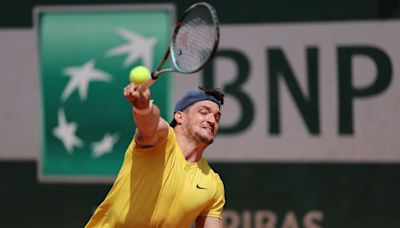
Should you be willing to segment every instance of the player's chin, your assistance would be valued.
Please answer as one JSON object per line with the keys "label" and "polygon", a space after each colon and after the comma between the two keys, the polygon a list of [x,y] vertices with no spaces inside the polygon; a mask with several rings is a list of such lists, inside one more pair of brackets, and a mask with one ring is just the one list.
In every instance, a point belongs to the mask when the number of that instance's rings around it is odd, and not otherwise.
{"label": "player's chin", "polygon": [[214,135],[206,134],[201,134],[203,135],[199,135],[202,142],[207,144],[209,145],[213,143],[215,138],[215,136]]}

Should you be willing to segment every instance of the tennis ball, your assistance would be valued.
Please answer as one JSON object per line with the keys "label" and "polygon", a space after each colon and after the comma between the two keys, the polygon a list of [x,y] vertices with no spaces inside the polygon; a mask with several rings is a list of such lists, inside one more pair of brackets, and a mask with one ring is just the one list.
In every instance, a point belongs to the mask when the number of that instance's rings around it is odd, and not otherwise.
{"label": "tennis ball", "polygon": [[140,85],[147,81],[150,77],[150,72],[147,67],[141,66],[136,66],[138,67],[134,67],[130,72],[129,78],[131,82],[135,83],[136,85]]}

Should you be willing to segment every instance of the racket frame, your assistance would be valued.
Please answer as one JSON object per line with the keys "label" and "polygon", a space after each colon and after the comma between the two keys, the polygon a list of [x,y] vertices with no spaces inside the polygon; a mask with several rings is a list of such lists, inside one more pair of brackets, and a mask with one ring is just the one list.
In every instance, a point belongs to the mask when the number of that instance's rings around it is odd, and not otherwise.
{"label": "racket frame", "polygon": [[[220,37],[219,20],[216,11],[213,6],[208,3],[204,2],[200,2],[194,4],[187,8],[181,18],[176,22],[172,38],[170,44],[165,53],[159,64],[155,70],[151,72],[151,78],[141,85],[139,90],[142,92],[148,88],[163,74],[169,72],[177,72],[181,73],[188,74],[194,73],[199,71],[206,67],[212,58],[215,54],[218,48]],[[213,47],[210,55],[206,61],[202,65],[196,69],[191,71],[185,71],[181,70],[178,66],[175,58],[173,46],[175,42],[176,37],[178,33],[182,23],[188,14],[197,7],[204,7],[208,8],[214,22],[214,26],[216,34]],[[171,55],[171,60],[173,67],[168,68],[164,69],[161,69]]]}

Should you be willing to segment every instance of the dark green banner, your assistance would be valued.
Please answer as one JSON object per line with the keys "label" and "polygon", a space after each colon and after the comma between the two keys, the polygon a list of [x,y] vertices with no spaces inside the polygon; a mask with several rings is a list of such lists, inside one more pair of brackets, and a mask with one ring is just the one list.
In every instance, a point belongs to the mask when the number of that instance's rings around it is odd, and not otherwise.
{"label": "dark green banner", "polygon": [[[400,165],[390,164],[347,164],[343,163],[325,164],[292,164],[288,163],[276,164],[263,163],[255,164],[245,164],[241,163],[225,164],[211,164],[224,180],[227,201],[224,217],[225,227],[230,228],[238,227],[247,228],[253,227],[284,228],[315,228],[319,227],[330,228],[393,228],[400,227],[400,220],[398,216],[400,184]],[[2,183],[0,190],[2,206],[0,210],[1,218],[0,227],[83,227],[95,208],[104,198],[112,185],[90,184],[41,184],[36,181],[36,164],[32,162],[0,162],[0,176]]]}

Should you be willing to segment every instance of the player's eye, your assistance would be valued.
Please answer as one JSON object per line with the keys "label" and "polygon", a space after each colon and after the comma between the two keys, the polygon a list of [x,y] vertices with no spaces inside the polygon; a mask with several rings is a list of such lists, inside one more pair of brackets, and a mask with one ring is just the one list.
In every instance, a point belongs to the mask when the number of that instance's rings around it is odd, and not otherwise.
{"label": "player's eye", "polygon": [[221,116],[222,115],[219,114],[215,115],[215,118],[217,122],[219,122],[221,118]]}
{"label": "player's eye", "polygon": [[208,114],[210,112],[208,110],[204,109],[200,109],[199,112],[200,113],[204,115]]}

